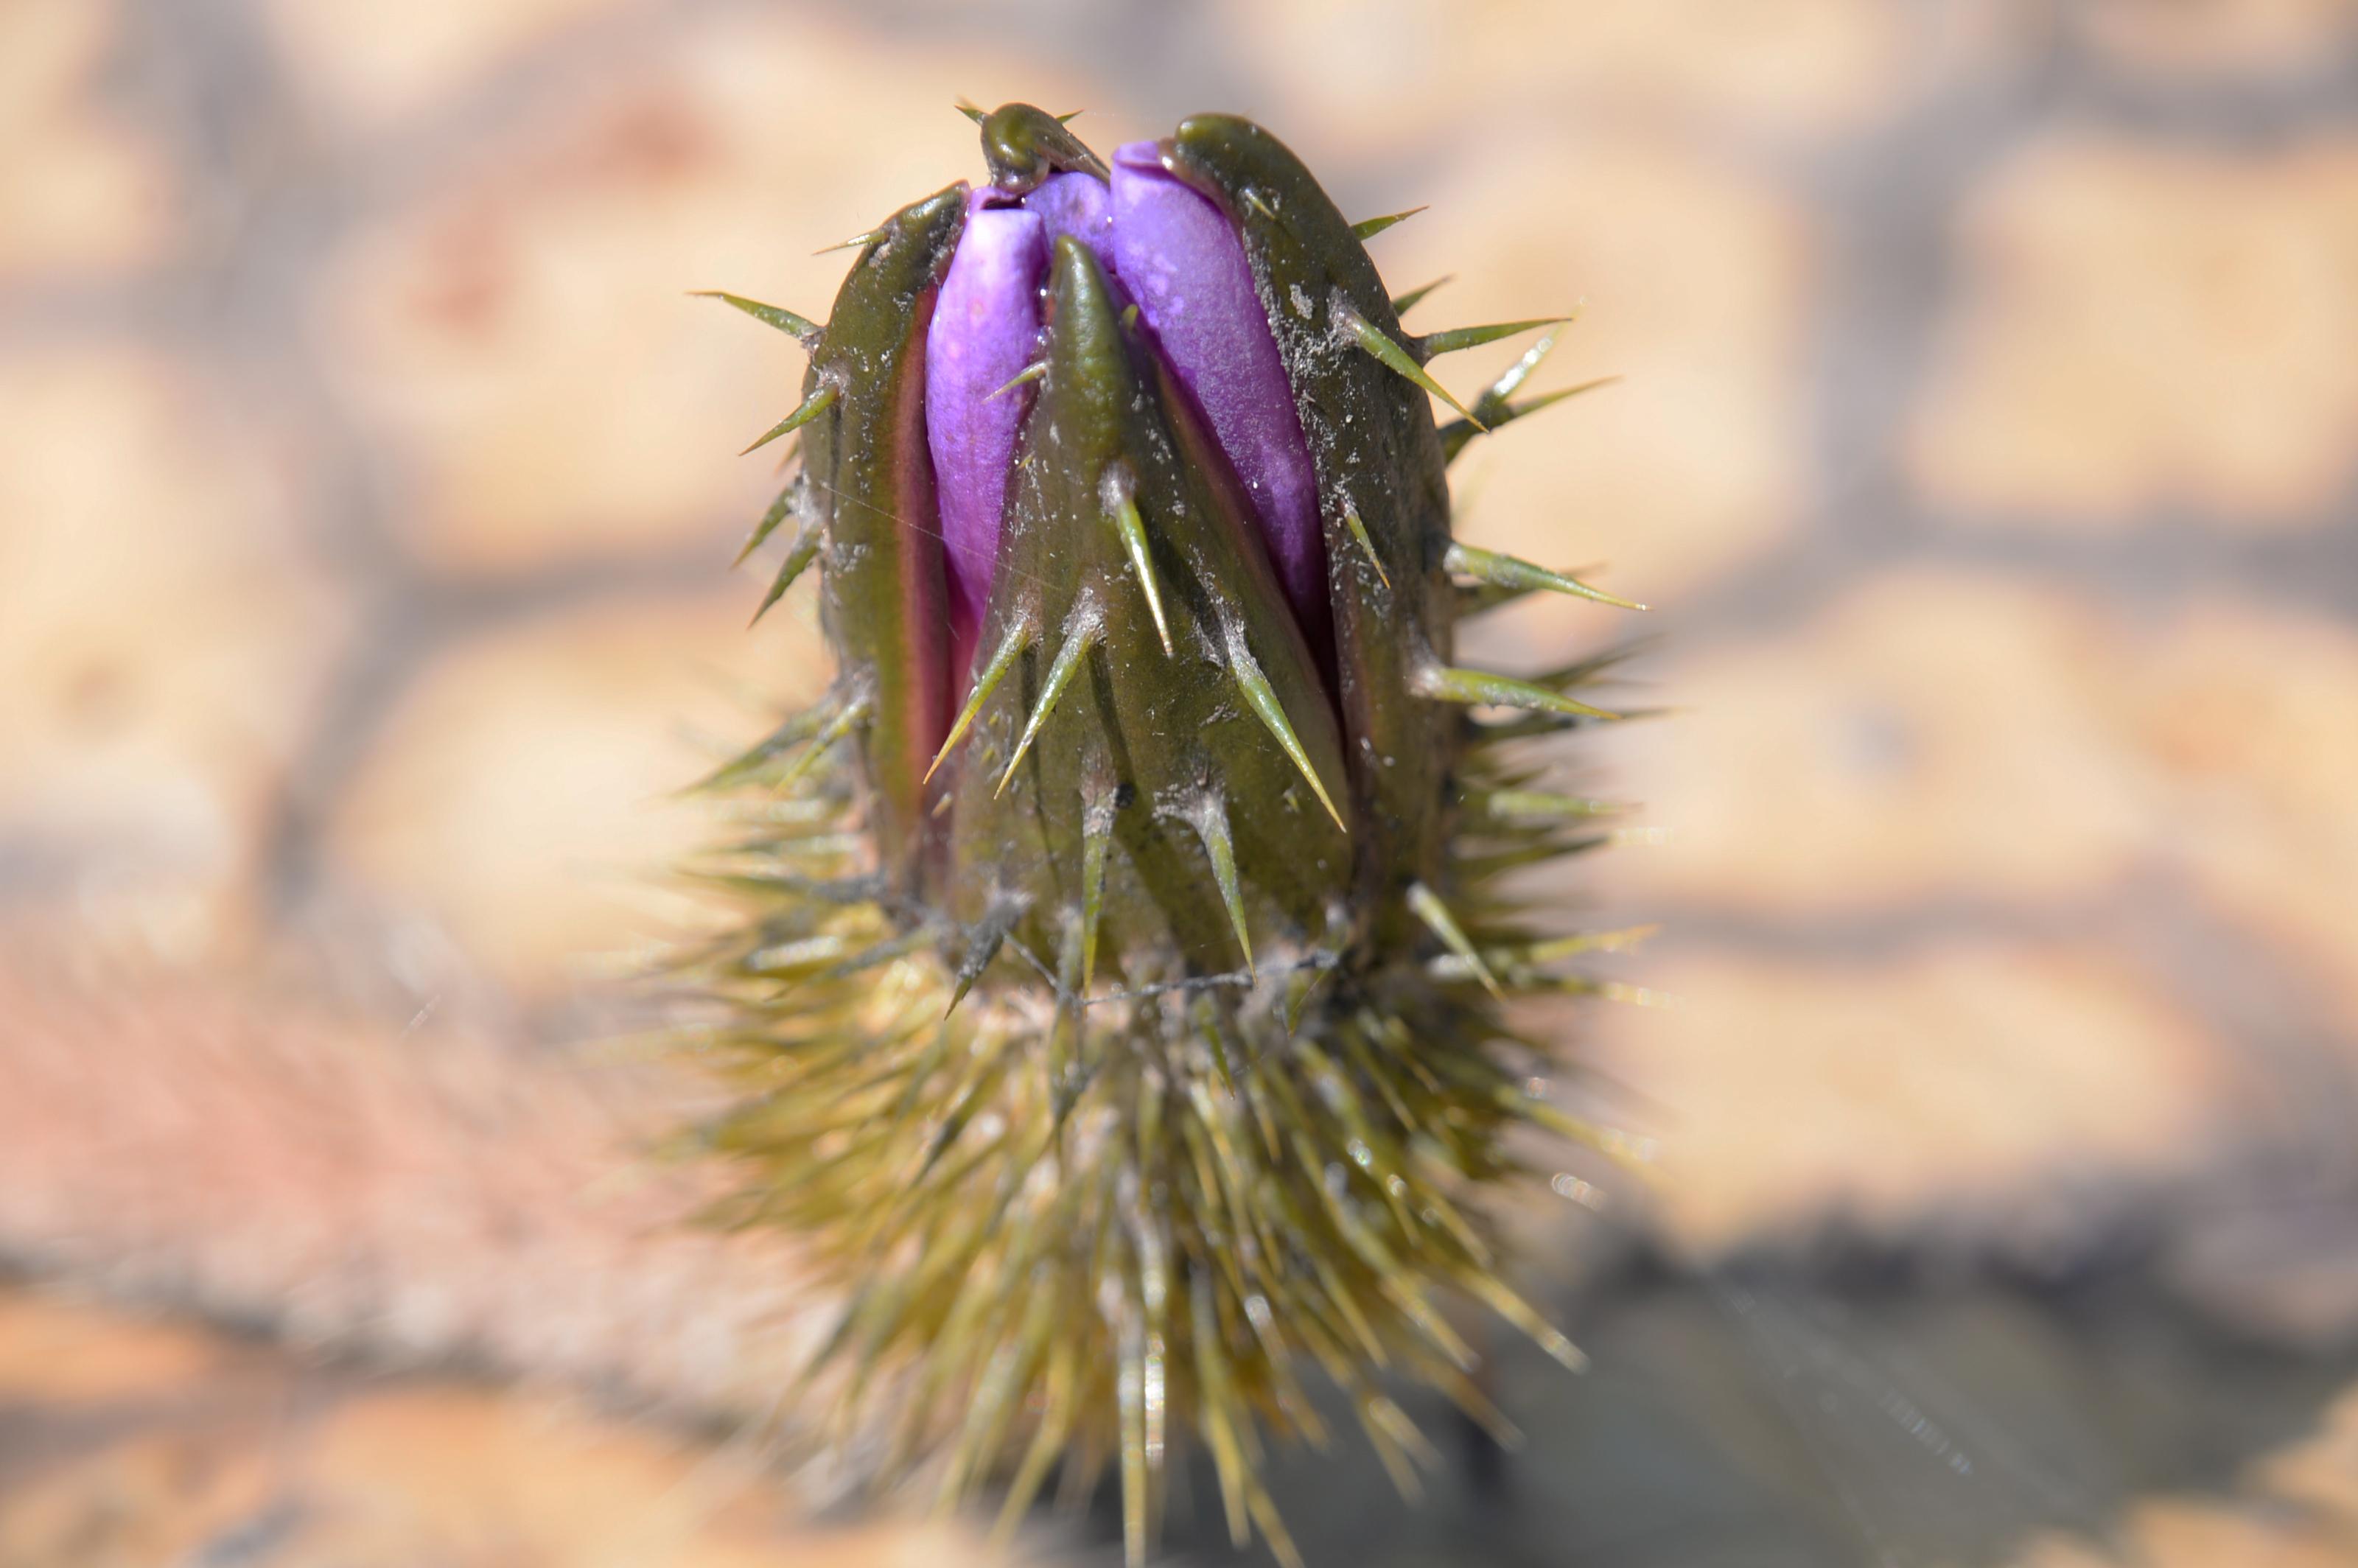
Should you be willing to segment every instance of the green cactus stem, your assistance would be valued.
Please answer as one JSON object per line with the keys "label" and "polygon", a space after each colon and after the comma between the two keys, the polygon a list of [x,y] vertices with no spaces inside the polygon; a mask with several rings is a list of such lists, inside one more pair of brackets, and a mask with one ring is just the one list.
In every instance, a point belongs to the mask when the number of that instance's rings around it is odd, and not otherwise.
{"label": "green cactus stem", "polygon": [[809,1376],[834,1433],[882,1434],[888,1470],[922,1469],[950,1501],[1001,1477],[1012,1521],[1062,1462],[1075,1487],[1116,1466],[1131,1562],[1143,1558],[1178,1444],[1208,1451],[1234,1535],[1293,1553],[1260,1471],[1270,1442],[1325,1439],[1309,1386],[1332,1383],[1403,1487],[1433,1454],[1382,1388],[1390,1372],[1424,1379],[1502,1430],[1444,1302],[1483,1303],[1573,1367],[1578,1353],[1508,1285],[1481,1197],[1520,1173],[1509,1140],[1522,1124],[1617,1149],[1537,1092],[1548,1058],[1506,1024],[1512,997],[1605,989],[1570,965],[1639,934],[1549,934],[1518,892],[1529,871],[1606,842],[1581,824],[1618,807],[1547,787],[1547,741],[1617,716],[1588,698],[1609,657],[1526,678],[1460,666],[1455,622],[1531,590],[1638,608],[1573,576],[1452,540],[1446,464],[1469,439],[1587,387],[1519,397],[1553,332],[1468,406],[1424,368],[1447,351],[1562,325],[1555,318],[1414,334],[1362,244],[1404,214],[1352,224],[1287,148],[1249,121],[1207,114],[1101,159],[1059,118],[1020,104],[975,111],[991,180],[916,201],[865,236],[827,322],[720,293],[808,351],[800,399],[762,441],[798,432],[800,470],[753,530],[746,553],[795,523],[764,610],[817,567],[835,687],[703,786],[758,804],[763,829],[698,867],[736,917],[678,960],[713,1005],[692,1045],[737,1092],[699,1134],[740,1175],[725,1220],[794,1231],[845,1303]]}

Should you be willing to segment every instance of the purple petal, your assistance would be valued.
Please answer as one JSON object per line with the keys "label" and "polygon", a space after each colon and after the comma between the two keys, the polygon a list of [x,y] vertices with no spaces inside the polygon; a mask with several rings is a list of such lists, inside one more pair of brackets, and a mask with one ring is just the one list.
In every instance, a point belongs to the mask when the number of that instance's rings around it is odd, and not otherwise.
{"label": "purple petal", "polygon": [[968,678],[995,564],[1001,524],[1028,387],[993,398],[1037,353],[1041,315],[1038,289],[1049,253],[1042,219],[1017,207],[986,205],[996,194],[979,189],[970,199],[966,226],[941,289],[927,333],[925,399],[928,441],[935,467],[945,551],[954,687],[962,688]]}
{"label": "purple petal", "polygon": [[1177,376],[1195,400],[1256,507],[1277,576],[1312,646],[1324,646],[1329,623],[1324,546],[1314,470],[1278,349],[1255,288],[1243,245],[1229,220],[1213,202],[1164,170],[1154,143],[1134,143],[1118,149],[1112,164],[1111,197],[1115,267]]}
{"label": "purple petal", "polygon": [[1063,172],[1051,177],[1023,200],[1024,209],[1039,216],[1045,226],[1045,243],[1051,251],[1056,239],[1070,234],[1085,242],[1109,271],[1114,265],[1111,200],[1105,182],[1085,172]]}

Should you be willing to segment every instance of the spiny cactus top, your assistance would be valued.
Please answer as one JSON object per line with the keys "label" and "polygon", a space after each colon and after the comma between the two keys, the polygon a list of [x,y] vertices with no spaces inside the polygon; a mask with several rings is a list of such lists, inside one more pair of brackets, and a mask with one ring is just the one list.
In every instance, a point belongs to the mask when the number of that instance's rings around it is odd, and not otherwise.
{"label": "spiny cactus top", "polygon": [[799,431],[800,466],[747,546],[796,524],[765,608],[816,563],[838,674],[828,696],[712,779],[760,827],[709,871],[742,897],[743,920],[689,959],[722,1009],[699,1039],[744,1091],[706,1130],[746,1172],[733,1218],[795,1227],[847,1287],[848,1303],[818,1361],[846,1429],[892,1433],[887,1469],[930,1459],[950,1498],[1011,1463],[1011,1519],[1062,1456],[1077,1484],[1117,1457],[1133,1559],[1152,1532],[1171,1441],[1191,1433],[1207,1446],[1239,1541],[1253,1523],[1292,1552],[1256,1469],[1264,1434],[1320,1437],[1305,1373],[1337,1384],[1403,1485],[1425,1446],[1375,1379],[1403,1366],[1493,1422],[1468,1349],[1436,1303],[1452,1292],[1487,1302],[1570,1362],[1573,1349],[1498,1279],[1492,1240],[1467,1197],[1512,1170],[1503,1140],[1519,1120],[1595,1140],[1533,1087],[1545,1050],[1508,1033],[1504,995],[1596,989],[1562,964],[1616,937],[1541,935],[1498,879],[1595,844],[1599,803],[1541,790],[1532,741],[1612,716],[1575,697],[1607,660],[1514,679],[1454,663],[1455,621],[1533,589],[1609,598],[1559,573],[1452,541],[1445,465],[1471,438],[1568,393],[1516,399],[1551,335],[1466,408],[1423,370],[1433,354],[1556,324],[1541,320],[1409,335],[1361,242],[1396,219],[1349,223],[1288,149],[1249,121],[1206,114],[1102,161],[1058,119],[1020,103],[978,118],[990,178],[911,204],[866,236],[826,325],[732,295],[728,300],[797,337],[810,352],[801,404],[756,445]]}

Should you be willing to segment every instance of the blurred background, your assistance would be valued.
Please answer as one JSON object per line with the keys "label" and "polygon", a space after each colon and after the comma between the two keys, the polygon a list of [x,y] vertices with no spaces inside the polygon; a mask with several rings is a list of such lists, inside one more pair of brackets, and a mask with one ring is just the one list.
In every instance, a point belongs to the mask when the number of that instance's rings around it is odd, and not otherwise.
{"label": "blurred background", "polygon": [[[730,453],[790,406],[798,352],[685,289],[722,286],[821,315],[846,258],[809,254],[979,165],[957,98],[1076,108],[1101,149],[1216,107],[1271,124],[1357,215],[1433,205],[1370,246],[1397,288],[1456,275],[1413,319],[1424,328],[1585,308],[1539,384],[1626,379],[1478,445],[1458,473],[1462,532],[1654,602],[1645,689],[1682,711],[1585,747],[1596,791],[1645,802],[1639,827],[1560,890],[1602,921],[1666,925],[1623,973],[1673,1003],[1549,1014],[1660,1152],[1648,1184],[1558,1182],[1513,1208],[1535,1282],[1595,1361],[1578,1380],[1500,1336],[1500,1397],[1532,1441],[1500,1456],[1430,1414],[1452,1462],[1412,1510],[1359,1454],[1286,1462],[1279,1498],[1315,1563],[2296,1565],[2358,1563],[2358,9],[2347,0],[0,0],[0,1565],[930,1563],[980,1559],[977,1528],[845,1501],[823,1473],[780,1479],[740,1424],[771,1412],[811,1301],[784,1247],[686,1229],[699,1178],[641,1157],[695,1090],[600,1042],[622,1024],[600,964],[682,918],[648,874],[709,830],[665,794],[825,676],[806,603],[743,630],[760,585],[726,568],[773,476]],[[1473,639],[1510,669],[1626,639],[1628,618],[1547,604]],[[1120,1527],[1102,1507],[1019,1538],[1015,1561],[1109,1562]],[[1173,1557],[1228,1562],[1198,1489],[1174,1507]],[[1470,393],[1520,344],[1437,367]]]}

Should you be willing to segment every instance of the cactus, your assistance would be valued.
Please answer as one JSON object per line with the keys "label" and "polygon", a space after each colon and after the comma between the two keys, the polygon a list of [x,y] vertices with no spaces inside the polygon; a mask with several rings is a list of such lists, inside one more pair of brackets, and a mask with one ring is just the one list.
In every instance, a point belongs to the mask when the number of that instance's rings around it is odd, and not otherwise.
{"label": "cactus", "polygon": [[1209,1451],[1232,1532],[1293,1553],[1258,1468],[1267,1441],[1325,1438],[1310,1382],[1336,1385],[1403,1487],[1430,1451],[1379,1379],[1405,1370],[1498,1426],[1444,1301],[1485,1303],[1572,1366],[1577,1352],[1508,1285],[1476,1199],[1519,1170],[1508,1139],[1523,1123],[1615,1149],[1543,1098],[1544,1048],[1511,1033],[1505,999],[1600,989],[1564,962],[1616,938],[1541,936],[1509,875],[1595,846],[1597,803],[1537,789],[1533,741],[1616,717],[1582,697],[1609,658],[1519,679],[1454,664],[1454,622],[1534,589],[1617,600],[1567,576],[1451,540],[1446,464],[1470,439],[1569,393],[1517,398],[1551,334],[1468,407],[1424,368],[1438,353],[1557,324],[1540,320],[1409,335],[1362,243],[1395,218],[1352,225],[1289,150],[1249,121],[1206,114],[1102,161],[1059,119],[1018,103],[977,118],[991,178],[918,200],[865,236],[827,323],[725,294],[808,350],[802,399],[756,446],[799,431],[799,466],[747,546],[795,524],[765,610],[814,565],[838,673],[828,696],[706,782],[758,827],[699,873],[736,896],[739,919],[681,958],[719,1008],[696,1044],[741,1092],[699,1132],[742,1173],[726,1219],[793,1229],[846,1296],[810,1374],[843,1432],[886,1433],[885,1471],[927,1465],[945,1499],[1001,1476],[1011,1522],[1061,1460],[1071,1487],[1118,1463],[1130,1560],[1151,1538],[1174,1444],[1191,1436]]}

